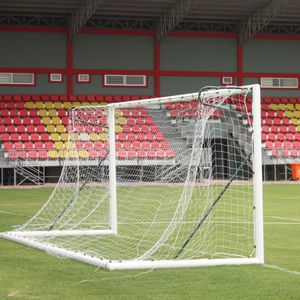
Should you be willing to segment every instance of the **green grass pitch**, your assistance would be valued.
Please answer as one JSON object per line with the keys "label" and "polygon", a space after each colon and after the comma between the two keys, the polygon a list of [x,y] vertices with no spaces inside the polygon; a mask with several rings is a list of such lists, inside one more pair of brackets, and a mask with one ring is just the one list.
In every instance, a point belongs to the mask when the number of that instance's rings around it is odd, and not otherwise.
{"label": "green grass pitch", "polygon": [[[0,299],[132,299],[262,299],[300,299],[300,184],[271,184],[264,187],[265,255],[265,265],[208,267],[184,269],[175,269],[135,271],[115,271],[95,270],[95,267],[71,260],[54,257],[43,252],[0,238]],[[15,226],[24,223],[29,217],[33,215],[50,194],[53,189],[45,188],[33,189],[0,189],[0,231],[10,230]]]}

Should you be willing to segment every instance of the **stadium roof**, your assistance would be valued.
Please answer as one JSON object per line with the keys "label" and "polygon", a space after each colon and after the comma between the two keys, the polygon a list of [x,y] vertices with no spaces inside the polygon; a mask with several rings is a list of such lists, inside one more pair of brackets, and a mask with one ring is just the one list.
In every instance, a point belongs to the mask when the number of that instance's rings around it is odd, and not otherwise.
{"label": "stadium roof", "polygon": [[[0,24],[15,25],[19,22],[32,22],[28,25],[44,25],[43,20],[48,22],[52,25],[69,26],[72,35],[76,34],[83,26],[97,27],[110,26],[127,27],[156,30],[159,38],[163,38],[167,33],[174,30],[189,31],[217,31],[238,32],[242,34],[243,39],[247,39],[259,32],[290,33],[294,34],[300,32],[300,0],[294,0],[169,0],[0,0]],[[50,18],[55,21],[50,22]]]}

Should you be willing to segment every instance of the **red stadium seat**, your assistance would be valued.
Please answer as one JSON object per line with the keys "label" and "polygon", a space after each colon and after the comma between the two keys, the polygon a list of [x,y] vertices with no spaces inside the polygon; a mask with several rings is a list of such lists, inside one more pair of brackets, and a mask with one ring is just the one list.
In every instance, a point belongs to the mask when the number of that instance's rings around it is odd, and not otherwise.
{"label": "red stadium seat", "polygon": [[156,140],[161,141],[165,140],[164,139],[164,137],[162,133],[160,132],[158,132],[158,134],[157,132],[155,136]]}
{"label": "red stadium seat", "polygon": [[37,151],[38,155],[38,158],[43,159],[47,159],[48,155],[47,156],[47,151],[45,150],[41,150]]}
{"label": "red stadium seat", "polygon": [[14,144],[11,142],[5,142],[4,141],[3,146],[5,150],[10,150],[14,148]]}
{"label": "red stadium seat", "polygon": [[22,133],[20,136],[20,140],[24,142],[29,141],[29,134],[27,133]]}
{"label": "red stadium seat", "polygon": [[284,134],[282,133],[278,133],[276,137],[278,141],[284,141],[285,137],[284,139]]}
{"label": "red stadium seat", "polygon": [[132,143],[129,141],[124,141],[123,144],[123,148],[126,149],[131,149],[132,147]]}
{"label": "red stadium seat", "polygon": [[284,141],[282,145],[283,145],[284,148],[288,148],[288,149],[292,148],[292,143],[289,141]]}
{"label": "red stadium seat", "polygon": [[14,148],[18,150],[24,149],[24,143],[22,142],[17,142],[15,143],[14,144]]}
{"label": "red stadium seat", "polygon": [[160,148],[161,146],[160,142],[156,141],[152,141],[151,144],[151,148],[156,149]]}
{"label": "red stadium seat", "polygon": [[8,107],[10,110],[9,112],[11,117],[15,117],[19,116],[19,111],[16,109],[11,109]]}
{"label": "red stadium seat", "polygon": [[139,133],[136,135],[136,139],[139,141],[144,141],[146,137],[144,133]]}
{"label": "red stadium seat", "polygon": [[273,142],[271,141],[266,141],[265,146],[267,148],[273,148]]}
{"label": "red stadium seat", "polygon": [[157,158],[156,157],[156,151],[151,149],[152,150],[148,150],[147,153],[147,157],[151,159]]}
{"label": "red stadium seat", "polygon": [[282,148],[282,142],[280,141],[275,141],[274,144],[274,148]]}
{"label": "red stadium seat", "polygon": [[29,141],[30,142],[25,142],[24,145],[24,149],[34,149],[34,143]]}
{"label": "red stadium seat", "polygon": [[155,135],[152,133],[147,133],[145,137],[146,139],[146,140],[150,141],[154,141],[155,139]]}
{"label": "red stadium seat", "polygon": [[119,141],[123,141],[127,140],[127,134],[125,133],[119,133],[117,136],[117,140]]}
{"label": "red stadium seat", "polygon": [[31,109],[29,110],[28,111],[28,115],[31,117],[38,117],[38,110],[36,109]]}
{"label": "red stadium seat", "polygon": [[34,142],[34,148],[38,150],[43,149],[44,149],[44,143],[41,141],[38,141]]}
{"label": "red stadium seat", "polygon": [[16,125],[16,130],[18,133],[22,133],[26,132],[26,127],[23,125],[18,125],[17,127]]}
{"label": "red stadium seat", "polygon": [[30,117],[24,117],[23,119],[23,123],[24,125],[28,125],[32,124],[32,118]]}
{"label": "red stadium seat", "polygon": [[128,153],[128,158],[131,159],[135,159],[137,156],[137,154],[135,150],[129,150]]}
{"label": "red stadium seat", "polygon": [[141,142],[139,141],[134,140],[132,143],[132,147],[135,149],[140,149],[141,147]]}
{"label": "red stadium seat", "polygon": [[28,154],[28,158],[33,159],[37,159],[38,157],[38,152],[34,150],[29,150],[27,156]]}
{"label": "red stadium seat", "polygon": [[289,141],[293,141],[294,139],[294,134],[292,133],[288,133],[285,135],[285,139]]}
{"label": "red stadium seat", "polygon": [[8,127],[4,125],[0,125],[0,133],[2,133],[6,132],[7,128]]}
{"label": "red stadium seat", "polygon": [[41,133],[40,137],[41,141],[48,141],[50,138],[49,134],[47,133]]}
{"label": "red stadium seat", "polygon": [[44,144],[45,149],[49,149],[47,150],[52,149],[53,149],[53,142],[51,141],[45,141]]}
{"label": "red stadium seat", "polygon": [[149,141],[144,141],[141,143],[141,147],[144,149],[151,149],[151,145]]}
{"label": "red stadium seat", "polygon": [[137,150],[137,156],[140,160],[141,159],[147,158],[147,152],[145,150],[139,149],[141,150]]}
{"label": "red stadium seat", "polygon": [[12,133],[10,138],[12,142],[13,141],[19,141],[19,136],[20,138],[19,134],[16,133]]}
{"label": "red stadium seat", "polygon": [[13,119],[10,117],[4,117],[3,122],[3,124],[10,125],[8,124],[12,124]]}
{"label": "red stadium seat", "polygon": [[14,125],[6,125],[6,130],[8,133],[12,133],[16,132],[16,126]]}
{"label": "red stadium seat", "polygon": [[32,133],[30,136],[31,141],[39,141],[40,139],[40,134],[38,133]]}
{"label": "red stadium seat", "polygon": [[122,159],[126,159],[127,157],[127,151],[123,150],[121,150],[121,149],[117,151],[117,158]]}
{"label": "red stadium seat", "polygon": [[7,133],[3,133],[2,132],[1,137],[2,142],[10,141],[10,134]]}
{"label": "red stadium seat", "polygon": [[161,149],[158,149],[156,152],[156,156],[159,158],[165,158],[165,150]]}
{"label": "red stadium seat", "polygon": [[276,136],[275,135],[274,133],[268,133],[267,138],[267,140],[274,141]]}

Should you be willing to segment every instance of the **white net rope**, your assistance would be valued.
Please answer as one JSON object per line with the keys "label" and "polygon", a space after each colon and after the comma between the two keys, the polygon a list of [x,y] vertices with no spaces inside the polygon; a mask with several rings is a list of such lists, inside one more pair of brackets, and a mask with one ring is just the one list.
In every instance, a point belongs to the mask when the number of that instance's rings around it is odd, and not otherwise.
{"label": "white net rope", "polygon": [[196,97],[186,102],[184,98],[177,102],[139,104],[115,109],[115,139],[116,153],[109,152],[108,133],[108,107],[80,107],[72,111],[72,127],[69,134],[68,150],[61,177],[52,195],[40,211],[19,230],[25,231],[82,230],[110,229],[109,218],[110,202],[109,173],[109,163],[110,155],[116,155],[117,203],[117,234],[95,235],[33,237],[38,241],[112,261],[194,259],[209,258],[252,257],[254,253],[253,188],[252,158],[253,150],[251,119],[251,90],[230,90],[225,93],[220,93],[215,89],[200,98]]}

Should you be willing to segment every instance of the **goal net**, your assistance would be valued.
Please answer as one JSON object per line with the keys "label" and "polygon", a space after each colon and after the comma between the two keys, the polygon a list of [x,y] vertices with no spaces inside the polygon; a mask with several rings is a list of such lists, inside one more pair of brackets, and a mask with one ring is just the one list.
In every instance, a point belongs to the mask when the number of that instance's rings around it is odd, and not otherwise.
{"label": "goal net", "polygon": [[205,88],[197,93],[96,106],[77,107],[70,111],[70,121],[69,138],[64,165],[59,181],[51,196],[38,213],[25,224],[14,231],[2,233],[3,237],[59,255],[73,258],[101,267],[113,269],[181,267],[211,265],[263,263],[263,255],[261,165],[260,118],[260,85],[221,88],[215,87]]}

